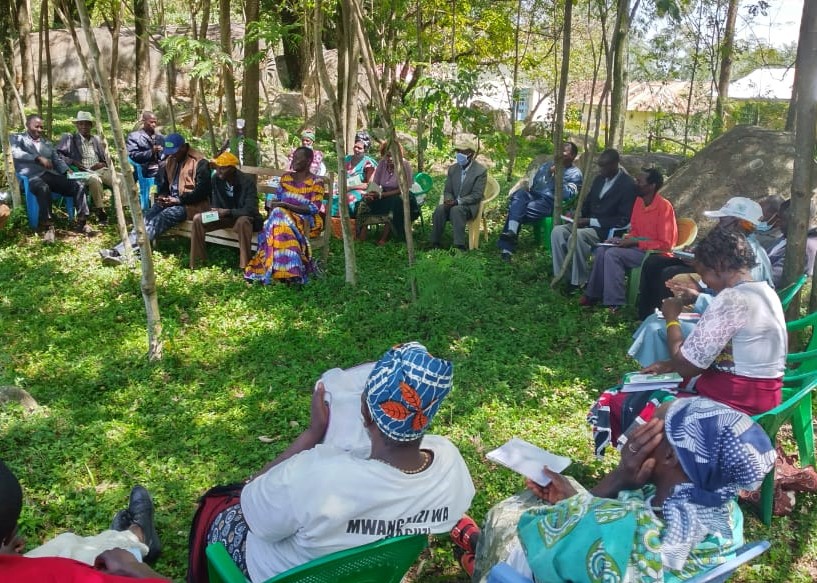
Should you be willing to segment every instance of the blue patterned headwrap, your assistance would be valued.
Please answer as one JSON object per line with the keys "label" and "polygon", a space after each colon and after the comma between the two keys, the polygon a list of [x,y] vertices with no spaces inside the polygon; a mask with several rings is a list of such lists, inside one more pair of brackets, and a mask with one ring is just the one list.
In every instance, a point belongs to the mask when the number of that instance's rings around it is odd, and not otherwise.
{"label": "blue patterned headwrap", "polygon": [[424,346],[415,341],[393,347],[379,360],[366,381],[364,392],[369,413],[382,433],[393,440],[407,442],[421,438],[452,386],[453,366],[451,362],[431,356]]}
{"label": "blue patterned headwrap", "polygon": [[671,403],[665,417],[665,434],[690,482],[679,485],[665,501],[663,507],[666,528],[662,541],[662,552],[665,565],[676,570],[682,568],[690,549],[712,532],[730,533],[728,501],[733,500],[739,489],[756,490],[773,466],[776,458],[776,451],[762,428],[746,415],[727,406],[703,397],[677,399]]}

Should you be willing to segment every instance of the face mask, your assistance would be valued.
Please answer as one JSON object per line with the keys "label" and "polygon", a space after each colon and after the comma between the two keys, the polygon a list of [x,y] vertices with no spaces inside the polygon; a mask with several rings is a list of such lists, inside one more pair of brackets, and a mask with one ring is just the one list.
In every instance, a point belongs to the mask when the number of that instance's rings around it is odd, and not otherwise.
{"label": "face mask", "polygon": [[463,166],[467,165],[469,161],[469,157],[461,152],[457,152],[455,156],[456,157],[456,161],[459,165]]}
{"label": "face mask", "polygon": [[767,232],[771,231],[773,227],[768,223],[766,222],[760,222],[756,227],[756,231],[761,232]]}

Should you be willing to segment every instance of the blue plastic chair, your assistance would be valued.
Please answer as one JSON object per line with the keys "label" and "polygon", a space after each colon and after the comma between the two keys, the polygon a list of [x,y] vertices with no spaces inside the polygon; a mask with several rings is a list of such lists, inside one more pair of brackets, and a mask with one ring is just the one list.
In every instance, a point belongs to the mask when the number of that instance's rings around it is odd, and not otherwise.
{"label": "blue plastic chair", "polygon": [[[39,203],[30,188],[30,179],[26,176],[15,173],[25,194],[26,208],[30,227],[34,230],[37,228],[39,215]],[[69,196],[64,196],[56,192],[52,192],[52,199],[58,202],[65,201],[66,211],[70,220],[74,220],[75,211],[73,198]]]}
{"label": "blue plastic chair", "polygon": [[140,199],[141,205],[143,210],[147,210],[151,205],[150,196],[150,190],[156,184],[155,177],[145,177],[143,171],[142,165],[135,162],[130,158],[127,159],[133,168],[136,175],[139,188]]}
{"label": "blue plastic chair", "polygon": [[[724,563],[715,567],[688,580],[687,583],[721,583],[728,580],[731,575],[741,566],[760,555],[770,547],[770,543],[764,540],[745,544],[737,550],[735,556]],[[501,562],[494,566],[489,573],[487,581],[491,583],[533,583],[533,581],[517,572],[507,563]]]}

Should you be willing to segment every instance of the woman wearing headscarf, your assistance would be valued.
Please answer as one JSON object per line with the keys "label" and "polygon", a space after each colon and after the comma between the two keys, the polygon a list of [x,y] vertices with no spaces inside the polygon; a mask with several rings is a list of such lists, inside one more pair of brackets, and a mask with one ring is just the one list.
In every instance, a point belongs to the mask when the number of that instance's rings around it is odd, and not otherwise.
{"label": "woman wearing headscarf", "polygon": [[[616,581],[646,583],[683,581],[726,561],[743,543],[743,516],[735,500],[738,490],[758,488],[774,463],[776,452],[764,431],[745,414],[705,398],[695,397],[663,404],[653,419],[633,431],[618,466],[589,491],[583,491],[563,476],[544,469],[552,482],[544,487],[527,481],[533,495],[547,503],[521,513],[516,530],[519,545],[512,540],[503,557],[516,569],[539,581],[564,582]],[[491,539],[504,534],[488,532],[479,535],[472,531],[469,540],[477,553],[475,582],[500,558],[484,555],[488,548],[497,548]]]}
{"label": "woman wearing headscarf", "polygon": [[[377,166],[377,162],[367,154],[371,144],[371,138],[364,129],[355,134],[352,154],[348,155],[343,159],[347,176],[347,202],[349,206],[350,216],[356,217],[357,205],[362,200]],[[332,216],[339,216],[335,201],[333,201]]]}
{"label": "woman wearing headscarf", "polygon": [[324,182],[309,171],[313,153],[309,148],[301,147],[296,150],[293,160],[294,170],[283,175],[277,193],[264,204],[269,214],[258,237],[258,250],[244,270],[244,278],[250,282],[257,281],[263,284],[269,284],[273,281],[302,284],[308,282],[308,276],[316,269],[308,238],[319,235],[323,227],[322,205],[324,197]]}
{"label": "woman wearing headscarf", "polygon": [[[389,149],[389,143],[384,141],[380,148],[381,159],[370,182],[378,186],[376,190],[369,189],[364,195],[363,200],[358,203],[356,216],[359,238],[365,239],[366,229],[366,218],[370,216],[390,215],[391,219],[384,229],[379,245],[386,244],[392,227],[398,239],[405,240],[403,196],[409,196],[410,215],[413,222],[419,216],[420,210],[413,194],[409,193],[401,193],[398,174],[399,168],[392,158]],[[406,177],[410,184],[413,179],[411,164],[405,159],[402,145],[397,141],[397,146]]]}
{"label": "woman wearing headscarf", "polygon": [[430,424],[452,386],[452,363],[431,355],[421,344],[413,342],[392,347],[374,366],[362,389],[358,421],[367,429],[370,447],[349,451],[323,441],[330,423],[330,395],[319,381],[313,396],[310,426],[292,445],[251,479],[244,488],[238,504],[221,512],[214,520],[206,543],[223,542],[240,568],[256,583],[322,556],[392,536],[448,532],[469,505],[475,491],[467,467],[456,447],[445,438],[426,434]]}
{"label": "woman wearing headscarf", "polygon": [[678,373],[684,380],[684,391],[646,391],[626,393],[616,388],[604,392],[588,414],[588,420],[593,427],[597,455],[602,455],[606,446],[617,441],[620,447],[625,442],[618,438],[634,423],[648,421],[655,409],[662,401],[695,393],[715,400],[752,415],[770,410],[781,403],[781,390],[787,351],[786,325],[780,300],[766,281],[754,281],[750,272],[756,261],[752,248],[742,233],[723,229],[714,229],[702,240],[695,251],[695,267],[703,282],[716,294],[689,336],[685,340],[678,318],[686,300],[676,298],[665,299],[661,307],[665,321],[669,359],[653,363],[641,371],[649,374]]}

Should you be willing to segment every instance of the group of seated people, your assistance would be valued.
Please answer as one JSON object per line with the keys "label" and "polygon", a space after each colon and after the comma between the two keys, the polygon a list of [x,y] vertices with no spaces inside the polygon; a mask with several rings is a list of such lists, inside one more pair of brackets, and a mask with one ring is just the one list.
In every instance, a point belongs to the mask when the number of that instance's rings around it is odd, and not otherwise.
{"label": "group of seated people", "polygon": [[[625,581],[678,581],[722,563],[743,543],[743,518],[735,499],[738,489],[756,489],[774,463],[776,453],[765,432],[743,412],[703,396],[674,399],[656,408],[650,419],[630,430],[619,466],[588,491],[574,481],[543,468],[551,483],[543,487],[528,480],[529,493],[514,496],[491,509],[482,532],[466,514],[476,490],[461,454],[449,440],[426,432],[453,384],[453,363],[431,355],[422,345],[413,342],[392,347],[377,361],[349,369],[328,371],[317,383],[311,400],[310,425],[282,453],[249,478],[203,524],[194,523],[193,545],[221,543],[248,580],[257,583],[322,556],[396,535],[450,533],[462,566],[480,582],[495,563],[505,562],[541,581],[582,581],[615,579]],[[23,501],[20,484],[10,469],[0,461],[0,570],[11,580],[116,582],[131,577],[166,581],[143,562],[153,563],[161,551],[151,496],[142,486],[133,487],[128,507],[116,513],[109,529],[91,538],[65,533],[20,557],[25,545],[16,532]],[[706,268],[707,278],[718,277]]]}

